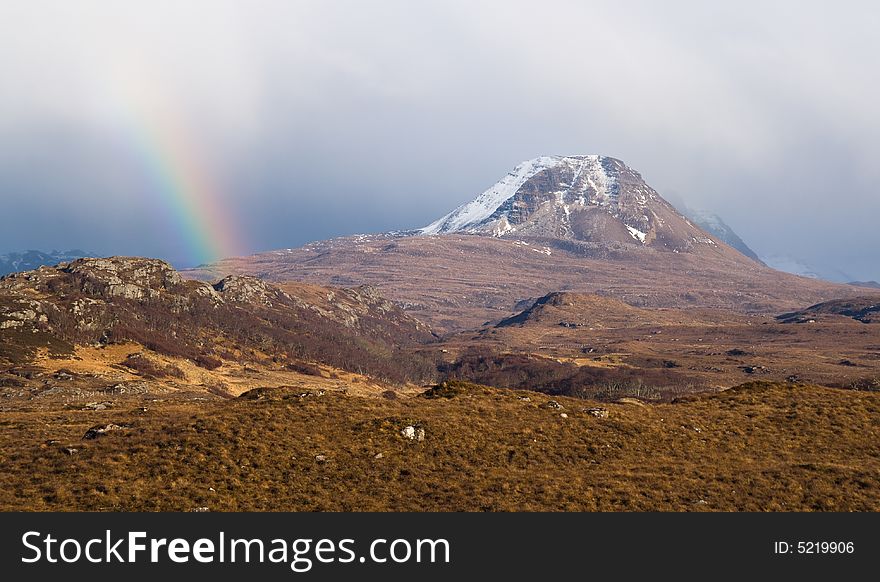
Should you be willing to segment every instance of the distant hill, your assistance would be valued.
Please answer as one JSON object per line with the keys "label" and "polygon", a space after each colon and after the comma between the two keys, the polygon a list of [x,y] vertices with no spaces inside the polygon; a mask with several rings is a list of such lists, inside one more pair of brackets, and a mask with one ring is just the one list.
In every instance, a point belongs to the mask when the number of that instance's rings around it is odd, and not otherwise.
{"label": "distant hill", "polygon": [[708,233],[714,236],[753,260],[764,263],[759,257],[727,223],[718,215],[707,211],[685,208],[681,211],[690,221]]}
{"label": "distant hill", "polygon": [[0,276],[12,273],[33,270],[43,266],[51,266],[59,263],[72,261],[77,259],[86,257],[91,255],[81,250],[74,249],[66,251],[57,251],[45,252],[37,250],[29,250],[18,252],[13,252],[0,255]]}
{"label": "distant hill", "polygon": [[847,283],[852,286],[870,288],[876,289],[880,289],[880,284],[876,281],[855,281]]}
{"label": "distant hill", "polygon": [[802,310],[777,316],[777,319],[786,323],[805,323],[814,322],[822,317],[831,315],[848,317],[863,323],[880,323],[880,296],[866,296],[830,301],[817,304]]}

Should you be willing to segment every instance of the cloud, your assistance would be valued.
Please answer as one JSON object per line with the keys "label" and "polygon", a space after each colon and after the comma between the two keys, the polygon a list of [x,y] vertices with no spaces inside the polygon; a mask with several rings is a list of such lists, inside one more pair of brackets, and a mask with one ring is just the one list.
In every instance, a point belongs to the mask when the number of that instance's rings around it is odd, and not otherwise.
{"label": "cloud", "polygon": [[[255,250],[297,244],[335,234],[420,226],[476,195],[522,159],[550,153],[604,153],[624,159],[662,193],[675,191],[689,204],[717,211],[761,254],[799,257],[820,269],[823,262],[862,278],[880,278],[875,262],[853,248],[880,248],[880,232],[871,224],[880,209],[876,195],[880,86],[873,57],[880,51],[880,9],[870,2],[741,2],[724,5],[701,2],[232,2],[49,2],[12,0],[0,7],[0,187],[17,214],[59,226],[50,233],[22,225],[20,218],[0,217],[0,247],[49,246],[48,239],[114,253],[117,246],[146,254],[174,255],[174,245],[154,235],[174,228],[150,203],[135,155],[125,147],[133,123],[160,114],[173,117],[205,160]],[[124,238],[96,210],[107,206],[122,224],[134,211],[149,221]]]}

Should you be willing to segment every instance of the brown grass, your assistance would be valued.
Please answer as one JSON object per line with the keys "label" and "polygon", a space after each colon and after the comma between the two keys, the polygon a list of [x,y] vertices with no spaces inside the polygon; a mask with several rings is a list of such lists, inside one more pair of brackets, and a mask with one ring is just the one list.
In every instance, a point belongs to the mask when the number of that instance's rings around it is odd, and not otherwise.
{"label": "brown grass", "polygon": [[[659,510],[663,511],[746,510],[843,510],[872,511],[880,510],[880,393],[786,384],[752,383],[711,396],[691,397],[680,403],[639,406],[607,403],[609,418],[597,418],[585,411],[595,403],[560,397],[561,409],[542,407],[548,396],[454,383],[433,391],[430,398],[381,399],[278,388],[230,400],[195,401],[178,399],[161,401],[119,400],[112,409],[98,411],[7,408],[0,423],[0,508],[7,510],[184,510],[205,506],[214,511],[248,510],[509,511],[532,510]],[[107,422],[129,427],[91,441],[80,440],[87,428]],[[399,433],[408,424],[426,429],[425,442],[408,441]]]}

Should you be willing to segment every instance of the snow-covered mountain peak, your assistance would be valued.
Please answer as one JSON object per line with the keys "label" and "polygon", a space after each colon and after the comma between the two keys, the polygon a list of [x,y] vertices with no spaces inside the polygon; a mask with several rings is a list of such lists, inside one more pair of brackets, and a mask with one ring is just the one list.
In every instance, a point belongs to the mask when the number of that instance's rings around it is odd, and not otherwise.
{"label": "snow-covered mountain peak", "polygon": [[495,184],[472,200],[415,233],[421,235],[440,235],[452,233],[478,234],[497,237],[514,236],[573,240],[594,243],[628,244],[682,252],[716,246],[715,240],[689,222],[647,184],[640,175],[618,159],[600,155],[573,155],[569,156],[542,156],[521,163]]}
{"label": "snow-covered mountain peak", "polygon": [[429,225],[419,230],[420,234],[427,235],[457,232],[474,232],[490,222],[499,222],[488,230],[502,235],[510,226],[512,217],[507,215],[504,206],[523,190],[527,183],[551,170],[557,170],[560,175],[552,184],[556,204],[561,207],[571,204],[611,205],[616,201],[618,191],[617,174],[622,162],[601,155],[581,155],[577,156],[543,156],[526,161],[518,165],[503,178],[472,201],[461,206]]}

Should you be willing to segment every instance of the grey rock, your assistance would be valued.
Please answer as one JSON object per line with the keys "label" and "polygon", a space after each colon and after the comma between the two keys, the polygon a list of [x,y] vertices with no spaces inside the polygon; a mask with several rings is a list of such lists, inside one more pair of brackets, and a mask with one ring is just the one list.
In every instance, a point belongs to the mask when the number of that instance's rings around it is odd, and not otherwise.
{"label": "grey rock", "polygon": [[110,432],[125,430],[128,426],[110,423],[109,424],[97,425],[89,429],[82,438],[85,440],[92,440],[105,435]]}
{"label": "grey rock", "polygon": [[182,278],[169,264],[161,260],[130,257],[112,257],[110,258],[94,258],[76,260],[60,268],[63,273],[77,274],[82,277],[82,291],[88,294],[106,297],[120,297],[128,299],[140,300],[155,297],[163,290],[169,290],[182,284]]}
{"label": "grey rock", "polygon": [[288,295],[279,289],[264,282],[254,277],[234,275],[225,278],[212,286],[223,300],[241,303],[258,303],[269,306],[285,299],[289,299]]}
{"label": "grey rock", "polygon": [[403,428],[400,434],[405,438],[412,441],[423,442],[426,437],[426,433],[424,429],[420,427],[410,425]]}

